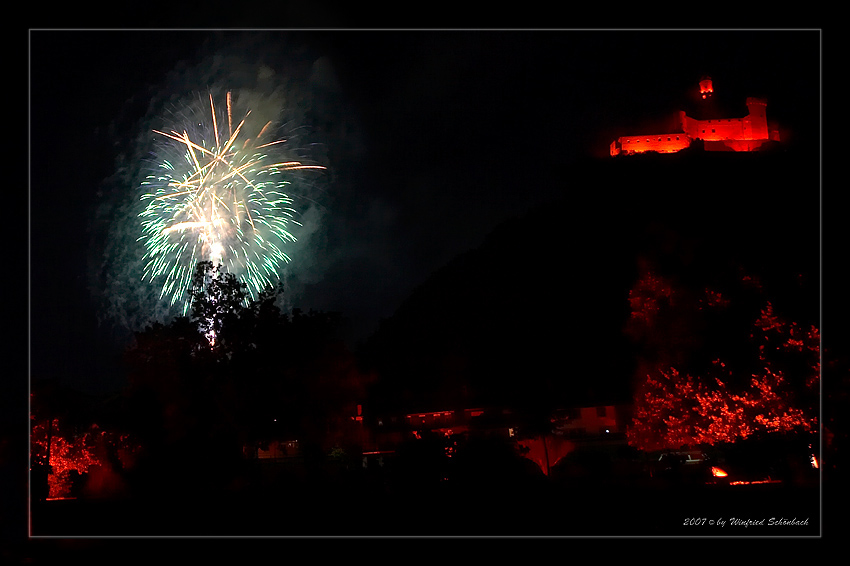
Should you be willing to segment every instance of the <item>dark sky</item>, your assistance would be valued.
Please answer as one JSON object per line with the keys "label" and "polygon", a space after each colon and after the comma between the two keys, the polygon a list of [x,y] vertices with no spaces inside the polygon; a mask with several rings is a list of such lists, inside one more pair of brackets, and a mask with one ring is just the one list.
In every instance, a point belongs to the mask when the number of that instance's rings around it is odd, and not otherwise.
{"label": "dark sky", "polygon": [[694,102],[691,97],[701,75],[711,75],[735,117],[746,115],[745,96],[767,97],[769,120],[778,120],[788,140],[818,139],[820,89],[820,33],[816,31],[764,31],[410,30],[242,31],[35,31],[30,32],[30,372],[33,379],[56,377],[87,388],[108,388],[114,381],[109,359],[115,349],[115,331],[97,327],[102,295],[122,292],[104,289],[91,270],[104,258],[109,212],[134,190],[121,176],[137,167],[135,142],[151,121],[148,111],[170,97],[207,89],[207,78],[256,81],[260,69],[272,69],[274,79],[301,91],[313,140],[321,143],[331,171],[321,193],[322,219],[317,231],[293,261],[290,293],[295,307],[341,311],[350,321],[352,342],[364,339],[382,317],[389,317],[414,288],[453,257],[480,244],[498,223],[556,197],[594,190],[591,180],[570,177],[571,166],[580,160],[606,156],[611,139],[661,124],[675,111]]}

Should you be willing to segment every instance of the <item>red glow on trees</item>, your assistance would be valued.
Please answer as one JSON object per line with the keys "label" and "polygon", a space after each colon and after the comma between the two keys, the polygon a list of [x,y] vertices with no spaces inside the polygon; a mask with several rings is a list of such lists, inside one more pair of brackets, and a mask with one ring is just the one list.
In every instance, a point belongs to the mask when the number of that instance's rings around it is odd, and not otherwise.
{"label": "red glow on trees", "polygon": [[48,498],[60,498],[70,496],[72,489],[72,472],[83,474],[88,472],[89,468],[100,463],[94,449],[94,440],[89,433],[67,437],[60,432],[60,423],[58,418],[51,421],[34,423],[31,441],[33,460],[47,465],[50,472],[48,477],[49,487]]}
{"label": "red glow on trees", "polygon": [[625,328],[626,334],[642,348],[639,375],[643,376],[659,367],[664,368],[672,366],[680,368],[687,354],[700,346],[700,338],[695,331],[694,319],[699,311],[699,303],[692,294],[669,278],[660,275],[647,263],[642,263],[639,278],[629,293],[629,302],[631,314]]}
{"label": "red glow on trees", "polygon": [[636,393],[635,406],[632,426],[628,428],[627,434],[630,445],[648,451],[699,445],[699,433],[696,429],[694,415],[698,409],[697,393],[702,392],[701,383],[688,374],[681,375],[674,367],[665,369],[659,368],[652,372],[646,374],[645,380]]}
{"label": "red glow on trees", "polygon": [[140,447],[131,442],[128,436],[105,431],[93,424],[89,430],[76,432],[67,430],[58,419],[46,420],[37,420],[33,415],[31,437],[31,459],[34,465],[45,465],[48,470],[48,498],[53,499],[75,497],[79,492],[75,485],[75,477],[81,479],[87,474],[97,475],[97,481],[87,485],[89,493],[100,495],[107,491],[114,491],[117,482],[112,454],[123,469],[129,469],[134,465],[136,454],[140,451]]}
{"label": "red glow on trees", "polygon": [[741,274],[741,280],[744,285],[749,288],[760,290],[762,289],[762,285],[760,280],[758,277],[747,274]]}
{"label": "red glow on trees", "polygon": [[721,293],[708,288],[705,288],[705,297],[700,300],[700,310],[704,307],[717,308],[724,308],[730,305],[730,301],[724,297]]}
{"label": "red glow on trees", "polygon": [[[774,313],[772,304],[768,302],[765,308],[761,311],[761,315],[758,320],[755,321],[754,326],[765,332],[772,330],[781,330],[784,324]],[[765,335],[765,339],[767,339],[768,335]]]}
{"label": "red glow on trees", "polygon": [[757,433],[791,432],[796,430],[813,431],[818,418],[807,416],[803,410],[792,405],[791,394],[785,386],[783,376],[766,369],[763,375],[754,375],[748,388],[735,391],[723,381],[715,379],[716,386],[711,388],[700,378],[684,374],[671,367],[648,375],[637,396],[633,422],[627,433],[630,444],[642,450],[650,451],[726,443],[748,438]]}
{"label": "red glow on trees", "polygon": [[629,293],[629,301],[631,309],[631,317],[638,320],[648,327],[653,326],[661,307],[661,301],[671,302],[673,294],[671,283],[651,273],[646,273]]}
{"label": "red glow on trees", "polygon": [[[671,285],[663,278],[645,269],[629,296],[632,315],[627,331],[645,347],[636,388],[633,422],[627,433],[630,444],[642,450],[650,451],[734,442],[754,435],[815,430],[817,425],[816,406],[810,399],[817,394],[820,369],[820,333],[814,324],[807,329],[778,315],[769,301],[752,322],[749,347],[756,347],[758,363],[753,369],[718,358],[706,367],[687,365],[692,361],[678,349],[675,356],[663,348],[676,337],[670,329],[689,321],[692,327],[701,327],[701,319],[694,314],[728,308],[731,303],[719,292],[709,289],[699,298]],[[715,332],[725,332],[729,329],[715,327]]]}
{"label": "red glow on trees", "polygon": [[813,387],[819,385],[820,368],[820,336],[819,329],[811,324],[806,331],[797,322],[789,322],[781,318],[774,313],[773,305],[768,302],[754,326],[763,332],[762,337],[763,342],[760,346],[760,360],[767,361],[767,352],[794,352],[802,354],[810,354],[813,359],[808,368],[807,387]]}

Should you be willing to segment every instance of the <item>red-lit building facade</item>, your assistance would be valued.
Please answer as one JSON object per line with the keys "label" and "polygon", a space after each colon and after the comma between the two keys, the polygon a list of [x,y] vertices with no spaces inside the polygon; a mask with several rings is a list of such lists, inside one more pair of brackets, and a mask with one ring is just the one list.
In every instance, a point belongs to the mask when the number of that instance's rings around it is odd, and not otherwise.
{"label": "red-lit building facade", "polygon": [[[772,141],[781,141],[778,130],[769,128],[766,116],[766,100],[750,97],[746,99],[748,114],[740,118],[717,118],[702,120],[689,117],[684,110],[679,112],[677,132],[661,134],[645,134],[622,136],[610,143],[610,156],[625,155],[649,152],[666,153],[674,153],[689,147],[696,140],[702,140],[705,151],[759,151],[765,143]],[[714,94],[711,79],[705,77],[700,83],[700,94],[703,99],[709,98]]]}
{"label": "red-lit building facade", "polygon": [[[599,405],[579,406],[554,411],[550,417],[551,429],[548,434],[532,436],[523,433],[523,421],[519,414],[509,409],[494,407],[434,410],[376,417],[364,419],[362,406],[357,404],[357,410],[342,433],[352,445],[361,446],[363,468],[382,467],[387,459],[392,459],[397,449],[406,443],[427,438],[446,438],[446,456],[453,457],[458,438],[481,437],[500,437],[514,442],[526,458],[536,463],[545,474],[560,460],[576,450],[594,449],[613,453],[617,448],[627,446],[626,428],[631,421],[632,405]],[[271,440],[261,446],[246,447],[245,457],[269,462],[301,461],[298,440]]]}
{"label": "red-lit building facade", "polygon": [[[368,455],[385,455],[393,453],[396,447],[409,440],[423,438],[427,435],[436,435],[451,438],[457,435],[470,436],[496,436],[515,441],[518,448],[524,448],[525,457],[537,463],[544,472],[548,474],[549,468],[574,450],[591,448],[608,450],[627,445],[625,432],[631,418],[632,405],[593,405],[557,410],[550,417],[552,428],[550,434],[531,437],[521,434],[523,425],[519,415],[510,409],[492,408],[473,408],[457,410],[426,411],[379,419],[371,439],[372,444],[364,447],[364,463]],[[446,454],[451,456],[451,447]]]}
{"label": "red-lit building facade", "polygon": [[571,454],[591,450],[598,454],[604,454],[613,460],[618,457],[619,450],[627,447],[626,429],[631,421],[633,408],[631,404],[612,404],[608,405],[579,406],[555,411],[549,419],[552,425],[551,434],[518,440],[518,444],[525,449],[525,457],[536,463],[544,473],[549,474],[552,467]]}
{"label": "red-lit building facade", "polygon": [[554,434],[575,438],[616,437],[624,437],[627,425],[630,423],[632,415],[632,405],[612,404],[581,407],[575,407],[554,412],[551,419]]}
{"label": "red-lit building facade", "polygon": [[380,453],[394,450],[400,445],[412,439],[419,439],[426,435],[438,435],[448,437],[465,434],[494,434],[510,438],[516,418],[512,411],[503,409],[483,408],[451,409],[433,411],[423,411],[399,415],[384,416],[373,419],[368,432],[363,435],[364,453]]}

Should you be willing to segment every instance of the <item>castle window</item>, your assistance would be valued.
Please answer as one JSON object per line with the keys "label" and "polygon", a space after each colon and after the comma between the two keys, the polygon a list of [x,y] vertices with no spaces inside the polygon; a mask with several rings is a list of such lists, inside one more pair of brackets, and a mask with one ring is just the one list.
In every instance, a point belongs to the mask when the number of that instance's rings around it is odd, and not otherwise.
{"label": "castle window", "polygon": [[668,136],[667,141],[671,141],[671,138],[669,137]]}
{"label": "castle window", "polygon": [[712,133],[715,133],[715,129],[712,129]]}

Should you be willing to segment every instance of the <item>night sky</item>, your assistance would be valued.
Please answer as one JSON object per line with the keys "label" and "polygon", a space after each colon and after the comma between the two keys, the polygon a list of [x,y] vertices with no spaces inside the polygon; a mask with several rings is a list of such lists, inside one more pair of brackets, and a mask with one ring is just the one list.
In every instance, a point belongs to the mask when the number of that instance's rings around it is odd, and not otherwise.
{"label": "night sky", "polygon": [[[701,76],[710,75],[719,94],[729,101],[731,118],[746,115],[745,96],[768,98],[768,120],[779,122],[789,143],[819,143],[820,39],[819,31],[500,31],[356,30],[278,31],[35,31],[30,32],[30,378],[59,378],[72,386],[104,391],[116,386],[112,360],[129,334],[103,312],[103,297],[121,293],[104,287],[100,267],[106,257],[119,264],[124,258],[109,245],[112,215],[137,188],[126,180],[138,169],[138,140],[149,130],[157,108],[171,97],[206,91],[209,82],[257,86],[262,78],[292,91],[304,116],[306,137],[329,167],[317,196],[322,217],[291,263],[286,293],[292,307],[342,312],[351,344],[363,341],[429,275],[458,255],[479,245],[498,224],[547,201],[595,190],[591,182],[570,177],[571,168],[583,160],[604,158],[613,138],[650,129],[687,106]],[[587,222],[606,216],[604,210],[583,211]]]}

